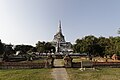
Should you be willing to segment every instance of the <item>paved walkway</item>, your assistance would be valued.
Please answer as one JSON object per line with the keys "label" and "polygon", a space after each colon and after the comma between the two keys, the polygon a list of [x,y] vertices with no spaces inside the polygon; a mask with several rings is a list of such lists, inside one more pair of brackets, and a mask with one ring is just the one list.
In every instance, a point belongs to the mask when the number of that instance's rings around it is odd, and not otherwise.
{"label": "paved walkway", "polygon": [[68,77],[68,75],[65,68],[61,68],[64,66],[62,62],[63,62],[62,59],[55,59],[54,64],[55,67],[58,67],[56,68],[53,68],[52,75],[53,76],[55,80],[69,80]]}

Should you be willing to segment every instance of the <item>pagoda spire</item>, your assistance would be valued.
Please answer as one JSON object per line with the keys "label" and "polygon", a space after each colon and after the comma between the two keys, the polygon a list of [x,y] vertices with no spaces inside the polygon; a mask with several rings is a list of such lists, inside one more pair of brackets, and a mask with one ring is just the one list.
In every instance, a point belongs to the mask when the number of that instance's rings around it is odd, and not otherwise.
{"label": "pagoda spire", "polygon": [[58,32],[62,33],[61,24],[61,20],[59,20],[58,31]]}

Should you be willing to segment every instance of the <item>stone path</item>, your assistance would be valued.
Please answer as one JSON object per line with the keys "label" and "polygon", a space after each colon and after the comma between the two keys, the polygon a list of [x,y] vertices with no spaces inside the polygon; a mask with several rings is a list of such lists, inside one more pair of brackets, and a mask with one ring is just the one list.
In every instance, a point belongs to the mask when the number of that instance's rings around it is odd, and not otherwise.
{"label": "stone path", "polygon": [[62,62],[63,62],[62,59],[55,59],[54,64],[55,67],[58,67],[56,68],[53,68],[52,73],[53,78],[56,80],[69,80],[68,75],[65,68],[61,68],[64,66]]}

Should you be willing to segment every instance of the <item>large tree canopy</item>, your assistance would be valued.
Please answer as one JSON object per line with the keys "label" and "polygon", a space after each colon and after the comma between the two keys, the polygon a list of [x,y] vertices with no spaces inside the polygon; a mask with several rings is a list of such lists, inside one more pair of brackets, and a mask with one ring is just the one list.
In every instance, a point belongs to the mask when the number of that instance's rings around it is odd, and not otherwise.
{"label": "large tree canopy", "polygon": [[108,37],[110,38],[100,37],[98,38],[92,35],[88,36],[86,36],[81,39],[77,39],[75,45],[74,43],[73,48],[74,52],[85,53],[83,52],[91,54],[92,55],[102,56],[109,55],[118,54],[119,56],[120,52],[120,37]]}
{"label": "large tree canopy", "polygon": [[20,51],[24,54],[25,54],[30,50],[34,49],[34,47],[30,45],[16,45],[14,48],[15,51]]}

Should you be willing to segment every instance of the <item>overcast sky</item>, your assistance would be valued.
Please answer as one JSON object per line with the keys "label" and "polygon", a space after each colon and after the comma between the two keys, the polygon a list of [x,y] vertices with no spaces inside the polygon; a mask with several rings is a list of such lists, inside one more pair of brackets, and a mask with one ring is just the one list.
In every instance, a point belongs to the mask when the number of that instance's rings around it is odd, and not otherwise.
{"label": "overcast sky", "polygon": [[54,34],[57,32],[59,19],[62,23],[62,30],[66,40],[71,42],[74,43],[77,38],[81,38],[88,35],[93,35],[97,37],[103,36],[105,37],[114,36],[118,36],[117,31],[119,27],[120,29],[120,0],[0,0],[0,39],[5,43],[10,44],[8,43],[15,44],[27,44],[34,45],[39,41],[52,41],[53,39]]}

